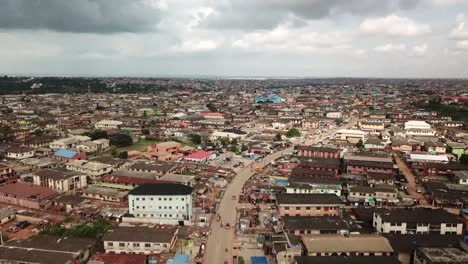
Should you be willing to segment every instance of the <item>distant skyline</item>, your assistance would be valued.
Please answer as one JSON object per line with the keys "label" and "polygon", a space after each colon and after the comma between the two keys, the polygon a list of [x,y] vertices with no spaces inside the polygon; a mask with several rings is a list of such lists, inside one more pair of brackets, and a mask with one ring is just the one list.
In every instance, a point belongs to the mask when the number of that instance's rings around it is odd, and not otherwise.
{"label": "distant skyline", "polygon": [[180,0],[0,0],[0,73],[12,75],[83,76],[209,77],[294,77],[328,78],[334,77],[419,78],[468,78],[468,0]]}

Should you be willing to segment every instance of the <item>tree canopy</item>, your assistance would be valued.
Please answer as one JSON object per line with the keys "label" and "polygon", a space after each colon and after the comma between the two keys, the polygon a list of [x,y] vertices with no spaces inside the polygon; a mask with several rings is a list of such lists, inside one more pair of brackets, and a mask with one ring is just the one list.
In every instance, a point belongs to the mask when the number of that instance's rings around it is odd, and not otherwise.
{"label": "tree canopy", "polygon": [[297,137],[301,136],[301,134],[298,129],[294,128],[290,128],[292,129],[288,130],[287,135],[288,138]]}
{"label": "tree canopy", "polygon": [[133,144],[133,140],[131,136],[124,134],[117,134],[110,139],[110,144],[119,147],[123,147],[130,146]]}

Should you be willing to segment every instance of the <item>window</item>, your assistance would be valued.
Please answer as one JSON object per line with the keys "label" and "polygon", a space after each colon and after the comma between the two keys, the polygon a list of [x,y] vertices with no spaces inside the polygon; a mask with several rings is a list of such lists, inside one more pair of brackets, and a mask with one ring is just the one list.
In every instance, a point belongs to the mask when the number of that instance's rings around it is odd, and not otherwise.
{"label": "window", "polygon": [[152,201],[155,199],[151,198],[149,199]]}
{"label": "window", "polygon": [[119,243],[119,247],[124,247],[125,245],[125,243]]}
{"label": "window", "polygon": [[145,198],[142,198],[142,201],[145,201]]}
{"label": "window", "polygon": [[139,243],[133,243],[133,247],[139,247],[140,246]]}
{"label": "window", "polygon": [[151,244],[149,243],[145,243],[145,247],[147,248],[151,247]]}
{"label": "window", "polygon": [[184,198],[181,198],[182,201],[184,201]]}
{"label": "window", "polygon": [[321,207],[316,207],[316,210],[319,211],[321,210]]}
{"label": "window", "polygon": [[162,199],[165,201],[167,201],[167,198]]}
{"label": "window", "polygon": [[111,247],[113,246],[113,243],[112,242],[108,242],[107,245]]}
{"label": "window", "polygon": [[301,208],[300,207],[296,207],[296,210],[300,210]]}
{"label": "window", "polygon": [[139,201],[139,198],[136,198],[137,201]]}
{"label": "window", "polygon": [[284,207],[285,210],[289,210],[289,207]]}
{"label": "window", "polygon": [[172,202],[172,198],[168,198],[170,202],[171,200]]}
{"label": "window", "polygon": [[312,208],[310,207],[306,207],[306,210],[310,210]]}

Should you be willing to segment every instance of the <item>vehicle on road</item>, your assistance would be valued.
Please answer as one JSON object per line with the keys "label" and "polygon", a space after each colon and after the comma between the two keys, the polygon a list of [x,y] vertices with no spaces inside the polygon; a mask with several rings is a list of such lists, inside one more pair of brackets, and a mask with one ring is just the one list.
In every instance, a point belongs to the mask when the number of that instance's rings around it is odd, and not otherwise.
{"label": "vehicle on road", "polygon": [[32,224],[27,221],[20,221],[22,222],[18,222],[16,226],[19,228],[24,229],[28,227],[28,226]]}
{"label": "vehicle on road", "polygon": [[5,231],[12,233],[15,233],[19,231],[18,227],[14,226],[12,226],[10,227]]}
{"label": "vehicle on road", "polygon": [[416,191],[417,193],[421,193],[424,191],[420,188],[417,188]]}
{"label": "vehicle on road", "polygon": [[227,223],[224,225],[225,229],[230,229],[231,225],[228,223]]}
{"label": "vehicle on road", "polygon": [[236,200],[236,196],[234,194],[232,197],[232,200]]}

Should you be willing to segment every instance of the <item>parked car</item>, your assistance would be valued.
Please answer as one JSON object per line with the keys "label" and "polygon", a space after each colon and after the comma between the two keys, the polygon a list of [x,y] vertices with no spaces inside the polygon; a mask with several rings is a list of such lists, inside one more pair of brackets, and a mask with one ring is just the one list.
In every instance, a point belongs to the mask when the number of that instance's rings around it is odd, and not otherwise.
{"label": "parked car", "polygon": [[16,226],[19,228],[24,229],[28,227],[28,226],[32,224],[27,221],[20,221],[22,222],[18,222]]}
{"label": "parked car", "polygon": [[18,227],[14,226],[9,227],[6,231],[8,232],[13,233],[14,233],[18,232]]}

